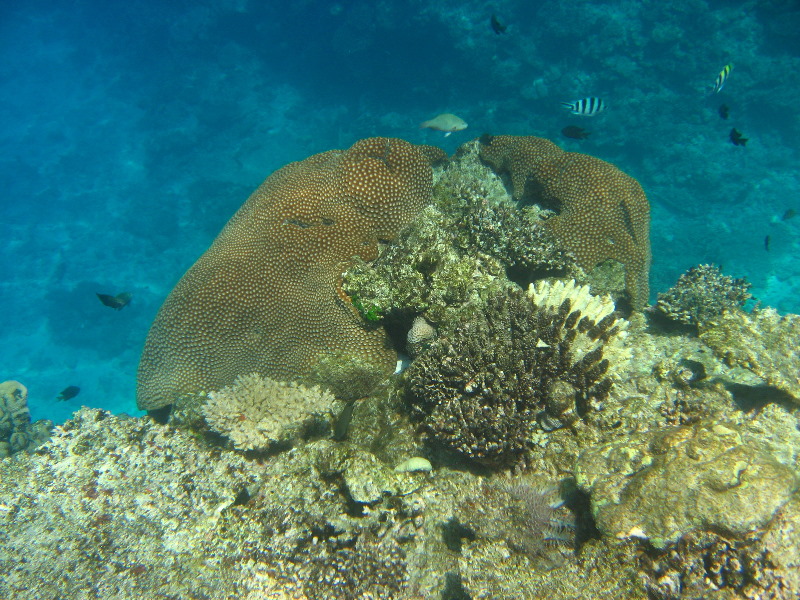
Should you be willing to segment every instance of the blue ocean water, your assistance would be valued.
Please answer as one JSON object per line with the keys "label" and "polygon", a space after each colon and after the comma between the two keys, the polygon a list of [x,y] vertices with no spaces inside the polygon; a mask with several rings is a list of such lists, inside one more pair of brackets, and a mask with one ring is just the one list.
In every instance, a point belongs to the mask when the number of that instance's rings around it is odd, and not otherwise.
{"label": "blue ocean water", "polygon": [[[800,312],[800,215],[792,219],[786,210],[800,211],[800,104],[800,9],[794,0],[723,2],[709,0],[641,1],[408,0],[400,2],[133,1],[129,2],[5,0],[0,9],[0,235],[3,241],[0,310],[0,377],[26,383],[33,418],[66,419],[79,404],[135,413],[135,370],[148,327],[165,296],[249,194],[272,171],[289,162],[378,134],[453,149],[482,133],[538,135],[614,163],[640,181],[652,203],[653,293],[667,290],[687,267],[706,262],[721,264],[725,274],[748,277],[758,300],[786,312]],[[469,129],[447,137],[417,125],[441,112],[453,112],[469,122]],[[594,117],[570,116],[560,104],[588,96],[603,97],[610,109]],[[94,293],[133,293],[131,305],[117,312],[100,304]],[[707,93],[723,65],[735,65],[721,93]],[[568,124],[592,131],[587,140],[567,139],[559,132]],[[81,386],[80,395],[67,403],[54,400],[67,385]],[[746,146],[734,146],[728,138],[733,127],[749,139]],[[496,34],[489,24],[493,13],[508,29]],[[730,107],[727,121],[717,113],[722,103]]]}

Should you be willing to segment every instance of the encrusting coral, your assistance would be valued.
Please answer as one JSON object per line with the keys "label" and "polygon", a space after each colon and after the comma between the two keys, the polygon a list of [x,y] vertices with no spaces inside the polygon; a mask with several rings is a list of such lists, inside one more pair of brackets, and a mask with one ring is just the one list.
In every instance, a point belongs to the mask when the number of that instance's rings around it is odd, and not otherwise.
{"label": "encrusting coral", "polygon": [[48,439],[54,422],[42,419],[31,424],[30,412],[27,404],[28,389],[24,385],[16,381],[11,380],[0,383],[0,458],[25,450],[32,450]]}
{"label": "encrusting coral", "polygon": [[432,171],[427,158],[414,146],[400,139],[372,138],[359,141],[346,151],[329,151],[286,166],[269,176],[237,212],[204,255],[189,269],[164,302],[149,332],[139,366],[137,402],[140,409],[155,409],[173,403],[178,397],[231,384],[237,375],[255,372],[288,380],[304,375],[323,354],[343,352],[368,360],[391,372],[397,360],[382,329],[365,326],[340,288],[341,274],[354,257],[372,261],[377,255],[379,241],[393,239],[431,199]]}
{"label": "encrusting coral", "polygon": [[649,202],[638,182],[609,163],[588,155],[564,152],[549,141],[531,136],[485,136],[481,138],[481,157],[499,172],[510,173],[514,199],[527,199],[558,209],[558,214],[547,221],[547,227],[566,248],[574,253],[580,267],[589,270],[610,258],[625,265],[626,289],[634,308],[640,310],[647,304],[649,292],[649,272],[651,257],[649,234]]}
{"label": "encrusting coral", "polygon": [[273,442],[289,441],[318,420],[331,421],[335,400],[333,395],[316,387],[309,388],[294,382],[280,382],[254,374],[239,376],[232,385],[208,394],[208,401],[200,408],[211,429],[229,438],[237,450],[267,449]]}
{"label": "encrusting coral", "polygon": [[720,316],[725,310],[742,307],[751,296],[749,291],[751,284],[742,278],[735,278],[723,275],[718,267],[712,264],[702,264],[691,268],[680,276],[676,284],[665,293],[659,294],[656,309],[670,320],[693,326],[705,323],[712,319]]}
{"label": "encrusting coral", "polygon": [[739,309],[728,310],[718,317],[704,324],[700,329],[700,338],[729,366],[737,366],[749,370],[763,380],[766,384],[784,392],[796,403],[800,402],[800,315],[781,315],[771,308],[746,313]]}
{"label": "encrusting coral", "polygon": [[615,316],[611,299],[590,296],[587,286],[576,286],[574,282],[549,284],[542,282],[527,293],[513,287],[491,298],[482,312],[465,310],[463,318],[416,359],[408,370],[409,397],[413,415],[422,422],[430,443],[447,448],[489,466],[506,466],[524,460],[530,434],[539,422],[546,421],[549,428],[574,423],[590,409],[599,407],[608,394],[619,366],[630,358],[623,344],[628,322]]}

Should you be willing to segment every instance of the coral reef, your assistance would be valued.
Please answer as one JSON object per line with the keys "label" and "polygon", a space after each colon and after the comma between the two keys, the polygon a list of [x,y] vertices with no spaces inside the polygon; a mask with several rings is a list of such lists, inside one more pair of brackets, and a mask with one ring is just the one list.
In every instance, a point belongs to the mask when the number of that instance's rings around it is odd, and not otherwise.
{"label": "coral reef", "polygon": [[769,446],[745,427],[706,419],[691,426],[669,428],[631,435],[626,439],[596,446],[581,454],[575,468],[576,483],[591,496],[592,509],[598,529],[607,537],[644,539],[658,549],[698,529],[724,532],[733,536],[742,536],[767,525],[777,511],[790,499],[800,485],[793,460],[787,465],[771,452]]}
{"label": "coral reef", "polygon": [[547,227],[564,246],[574,253],[580,266],[588,270],[611,258],[625,265],[626,288],[634,309],[641,309],[648,303],[649,287],[649,271],[651,258],[649,234],[650,217],[649,202],[638,182],[611,164],[588,155],[564,152],[547,140],[531,136],[485,136],[481,138],[481,157],[497,170],[511,175],[514,198],[527,198],[557,210],[558,214],[547,221]]}
{"label": "coral reef", "polygon": [[[588,288],[563,283],[543,284],[526,293],[512,287],[488,300],[485,311],[465,311],[462,320],[413,362],[407,372],[409,399],[414,416],[422,422],[431,443],[453,450],[484,464],[502,466],[519,462],[525,455],[531,431],[537,427],[537,419],[547,418],[548,428],[574,423],[591,408],[600,404],[610,391],[617,366],[609,370],[609,360],[604,357],[605,346],[620,348],[627,322],[613,316],[613,303],[607,298],[599,299],[588,294]],[[612,353],[623,362],[627,355],[621,349]]]}
{"label": "coral reef", "polygon": [[412,323],[410,330],[408,330],[406,347],[410,356],[414,358],[424,350],[429,347],[431,343],[435,340],[437,333],[436,328],[431,325],[423,316],[417,316]]}
{"label": "coral reef", "polygon": [[730,539],[716,533],[705,532],[697,534],[689,534],[662,551],[650,551],[641,555],[642,568],[646,588],[650,597],[662,600],[697,600],[737,598],[770,598],[778,600],[788,600],[798,597],[800,590],[796,578],[788,576],[792,571],[777,569],[772,555],[762,542],[764,536],[761,532],[748,535],[741,540]]}
{"label": "coral reef", "polygon": [[[545,568],[561,565],[574,549],[574,516],[564,506],[558,486],[533,480],[528,476],[498,480],[486,480],[459,505],[455,514],[460,526],[473,531],[475,540],[479,537],[489,542],[504,541],[511,552],[523,554],[540,567]],[[471,532],[464,532],[464,537],[472,537]]]}
{"label": "coral reef", "polygon": [[161,308],[151,328],[140,360],[137,401],[141,409],[153,409],[173,403],[179,396],[229,385],[237,375],[255,372],[287,380],[305,374],[323,354],[342,351],[372,361],[390,373],[396,359],[381,329],[365,327],[339,289],[341,273],[355,255],[367,261],[376,258],[379,240],[392,240],[431,199],[432,172],[427,160],[413,145],[398,139],[372,138],[357,142],[348,151],[330,151],[287,166],[269,176],[230,221],[212,245],[178,283]]}
{"label": "coral reef", "polygon": [[230,439],[234,447],[239,450],[267,449],[272,443],[290,441],[320,422],[325,423],[329,429],[334,410],[335,396],[316,387],[308,388],[294,382],[281,382],[255,374],[237,377],[232,385],[208,394],[208,401],[202,406],[201,411],[212,430]]}
{"label": "coral reef", "polygon": [[455,156],[440,174],[434,188],[434,204],[424,210],[414,224],[372,264],[359,261],[343,275],[343,286],[366,320],[383,318],[395,322],[397,328],[408,331],[414,318],[421,314],[434,326],[451,321],[465,302],[483,302],[487,297],[503,288],[508,277],[522,286],[546,276],[577,276],[579,271],[572,256],[558,245],[543,225],[545,213],[536,207],[517,209],[509,202],[508,195],[498,176],[479,160],[477,140],[461,145]]}
{"label": "coral reef", "polygon": [[52,440],[30,455],[22,453],[0,463],[0,543],[0,597],[15,598],[73,597],[92,598],[151,598],[155,590],[167,597],[218,597],[214,591],[219,570],[203,562],[224,511],[233,505],[237,495],[255,482],[258,469],[231,453],[222,461],[219,452],[209,452],[188,434],[141,419],[115,417],[105,411],[83,408],[67,423],[55,429]]}
{"label": "coral reef", "polygon": [[22,451],[31,451],[48,439],[53,426],[52,420],[41,420],[31,423],[27,400],[28,391],[24,385],[16,381],[11,380],[0,383],[0,458]]}
{"label": "coral reef", "polygon": [[784,392],[795,402],[800,403],[800,346],[797,342],[800,338],[800,315],[780,315],[773,309],[767,308],[749,313],[736,309],[730,310],[700,328],[700,337],[717,355],[729,365],[741,367],[750,371],[763,380],[766,384]]}
{"label": "coral reef", "polygon": [[676,284],[665,293],[659,293],[655,308],[669,320],[692,326],[701,325],[721,315],[726,310],[741,308],[751,296],[749,292],[751,284],[742,278],[734,278],[723,275],[718,267],[712,264],[703,264],[691,268],[680,276]]}

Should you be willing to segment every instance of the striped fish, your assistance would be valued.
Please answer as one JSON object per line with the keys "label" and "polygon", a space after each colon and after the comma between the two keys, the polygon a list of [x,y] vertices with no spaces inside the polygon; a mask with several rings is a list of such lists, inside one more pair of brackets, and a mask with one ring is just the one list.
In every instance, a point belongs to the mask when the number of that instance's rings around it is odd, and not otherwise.
{"label": "striped fish", "polygon": [[733,66],[732,64],[726,64],[723,68],[718,75],[714,84],[713,89],[713,93],[717,93],[721,91],[727,80],[732,70]]}
{"label": "striped fish", "polygon": [[604,100],[596,97],[588,97],[572,102],[562,102],[562,106],[569,110],[574,114],[588,116],[593,116],[605,110],[607,106]]}

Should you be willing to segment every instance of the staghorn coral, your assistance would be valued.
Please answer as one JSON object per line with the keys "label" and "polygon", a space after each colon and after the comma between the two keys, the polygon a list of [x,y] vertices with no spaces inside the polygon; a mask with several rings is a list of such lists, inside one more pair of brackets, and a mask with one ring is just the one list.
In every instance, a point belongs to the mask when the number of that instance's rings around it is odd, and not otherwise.
{"label": "staghorn coral", "polygon": [[182,396],[231,384],[237,375],[256,372],[285,379],[300,377],[325,353],[345,352],[375,363],[390,373],[396,359],[381,329],[366,327],[339,287],[342,272],[355,256],[367,261],[376,258],[379,240],[392,240],[431,199],[432,171],[427,159],[412,145],[399,139],[372,138],[359,141],[346,151],[329,151],[286,166],[269,176],[237,212],[204,255],[185,274],[163,304],[151,328],[139,364],[137,402],[141,409],[154,409],[170,404]]}
{"label": "staghorn coral", "polygon": [[628,356],[622,345],[627,321],[615,318],[610,298],[599,299],[590,295],[586,286],[543,283],[527,293],[513,287],[488,299],[485,310],[477,311],[464,310],[461,320],[412,363],[407,372],[409,399],[414,417],[422,421],[429,441],[491,466],[506,466],[524,459],[531,431],[537,427],[537,418],[547,418],[550,428],[572,423],[605,399],[613,383],[617,367],[603,356],[607,345],[616,359],[623,362]]}
{"label": "staghorn coral", "polygon": [[232,385],[208,394],[208,399],[201,410],[211,429],[229,438],[237,450],[265,449],[273,442],[289,441],[294,438],[311,424],[320,419],[330,419],[334,408],[335,398],[329,393],[321,390],[317,387],[309,388],[294,382],[284,383],[254,374],[237,377]]}
{"label": "staghorn coral", "polygon": [[676,284],[665,293],[659,294],[656,309],[670,320],[692,326],[700,325],[720,316],[726,310],[742,307],[751,296],[749,292],[751,284],[742,278],[734,278],[723,275],[718,267],[712,264],[703,264],[691,268],[680,276]]}
{"label": "staghorn coral", "polygon": [[482,137],[481,157],[499,172],[508,172],[511,176],[514,197],[519,200],[526,198],[557,209],[559,213],[547,221],[547,227],[565,248],[573,252],[580,266],[588,270],[609,259],[616,260],[625,266],[626,289],[634,308],[640,310],[647,304],[649,292],[649,271],[651,258],[649,235],[649,203],[639,183],[611,164],[588,155],[564,152],[547,140],[530,136],[487,136]]}

